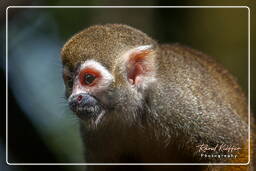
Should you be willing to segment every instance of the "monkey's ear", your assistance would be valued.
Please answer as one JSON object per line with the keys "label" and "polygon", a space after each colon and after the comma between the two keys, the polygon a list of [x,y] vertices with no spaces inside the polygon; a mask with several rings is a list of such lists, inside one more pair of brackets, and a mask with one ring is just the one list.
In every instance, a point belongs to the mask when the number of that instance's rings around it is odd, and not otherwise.
{"label": "monkey's ear", "polygon": [[155,57],[155,51],[152,47],[151,45],[143,45],[145,46],[140,46],[132,49],[127,52],[126,55],[126,70],[128,82],[132,85],[137,86],[135,87],[145,88],[145,86],[148,86],[151,82],[155,81],[155,76],[156,68],[154,59]]}

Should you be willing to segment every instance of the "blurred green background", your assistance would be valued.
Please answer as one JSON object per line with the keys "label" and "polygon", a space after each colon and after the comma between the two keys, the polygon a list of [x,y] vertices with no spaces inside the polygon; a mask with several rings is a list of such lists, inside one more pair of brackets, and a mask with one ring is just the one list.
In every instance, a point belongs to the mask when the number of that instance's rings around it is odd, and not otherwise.
{"label": "blurred green background", "polygon": [[[8,101],[9,105],[8,112],[8,162],[13,163],[83,163],[83,148],[80,140],[78,120],[69,110],[64,95],[64,87],[61,74],[60,50],[64,43],[74,34],[85,28],[95,24],[116,23],[127,24],[143,31],[160,43],[180,43],[201,51],[213,57],[225,66],[235,76],[245,92],[248,93],[248,8],[243,8],[8,8],[8,55],[9,92]],[[69,5],[66,0],[49,1],[35,3],[31,1],[17,1],[15,5]],[[150,0],[146,3],[131,1],[121,4],[119,0],[115,5],[165,5],[157,1]],[[111,5],[102,0],[84,2],[76,0],[72,5]],[[56,166],[54,170],[82,170],[83,166],[72,167]],[[208,5],[209,1],[194,1],[196,4],[182,4],[174,3],[168,5]],[[5,151],[5,132],[1,132],[0,149]],[[6,170],[31,170],[29,167],[2,167]],[[210,4],[214,5],[252,5],[251,11],[256,9],[254,4],[247,1],[243,4]],[[254,54],[251,54],[251,68],[255,65]],[[255,90],[252,85],[251,97],[255,101]],[[5,70],[5,60],[1,60],[1,71]],[[2,58],[5,58],[4,45],[1,49]],[[1,32],[5,32],[5,26],[2,21]],[[4,162],[5,156],[1,153],[0,159]],[[255,29],[253,24],[251,31],[254,35]],[[1,72],[1,78],[4,78],[4,72]],[[251,107],[255,110],[255,102]],[[4,39],[4,33],[0,37]]]}

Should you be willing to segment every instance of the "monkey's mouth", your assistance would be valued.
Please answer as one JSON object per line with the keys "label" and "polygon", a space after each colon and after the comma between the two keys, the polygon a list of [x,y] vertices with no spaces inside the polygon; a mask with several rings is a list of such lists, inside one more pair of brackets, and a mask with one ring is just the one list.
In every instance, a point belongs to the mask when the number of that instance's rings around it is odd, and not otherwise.
{"label": "monkey's mouth", "polygon": [[104,110],[103,109],[100,105],[96,105],[94,106],[76,106],[76,107],[72,109],[77,115],[80,118],[84,120],[92,119],[96,120],[98,116],[102,113],[103,113]]}
{"label": "monkey's mouth", "polygon": [[83,120],[93,119],[96,120],[100,114],[106,113],[105,112],[103,105],[93,96],[86,94],[78,94],[80,95],[71,96],[68,100],[70,108],[73,112],[75,112],[78,117]]}

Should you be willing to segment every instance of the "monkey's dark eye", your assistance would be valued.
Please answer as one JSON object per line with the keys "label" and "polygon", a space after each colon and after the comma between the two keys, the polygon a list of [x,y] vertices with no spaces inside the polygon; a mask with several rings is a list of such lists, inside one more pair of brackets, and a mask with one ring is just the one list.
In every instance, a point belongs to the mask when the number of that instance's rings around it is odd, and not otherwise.
{"label": "monkey's dark eye", "polygon": [[67,82],[67,86],[70,88],[72,88],[73,84],[73,80],[71,79],[70,78]]}
{"label": "monkey's dark eye", "polygon": [[93,68],[86,68],[84,69],[81,71],[80,70],[79,77],[80,83],[85,86],[93,86],[98,83],[96,82],[100,80],[99,78],[101,78],[101,76],[100,72],[96,70]]}
{"label": "monkey's dark eye", "polygon": [[71,74],[69,72],[68,74],[64,72],[63,77],[64,80],[66,84],[67,88],[72,88],[73,84],[73,79]]}
{"label": "monkey's dark eye", "polygon": [[88,85],[92,84],[93,82],[96,78],[97,77],[91,74],[85,74],[84,79],[84,83]]}

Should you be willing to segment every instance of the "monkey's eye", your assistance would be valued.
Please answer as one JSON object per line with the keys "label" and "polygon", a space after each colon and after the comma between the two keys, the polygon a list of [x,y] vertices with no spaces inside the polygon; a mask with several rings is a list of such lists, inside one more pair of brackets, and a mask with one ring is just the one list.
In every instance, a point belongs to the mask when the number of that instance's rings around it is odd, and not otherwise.
{"label": "monkey's eye", "polygon": [[94,75],[90,74],[85,74],[84,79],[84,83],[88,85],[92,84],[93,82],[96,78]]}
{"label": "monkey's eye", "polygon": [[68,79],[67,82],[67,86],[70,88],[72,88],[73,84],[73,80],[72,79]]}
{"label": "monkey's eye", "polygon": [[63,78],[66,83],[67,87],[68,88],[72,88],[73,84],[73,78],[68,75],[65,75],[64,73]]}
{"label": "monkey's eye", "polygon": [[101,76],[99,72],[93,69],[88,68],[83,70],[79,73],[79,79],[81,84],[87,86],[92,86],[96,84],[99,77]]}
{"label": "monkey's eye", "polygon": [[72,88],[73,84],[73,73],[70,71],[71,70],[66,67],[64,67],[63,70],[63,78],[67,86],[67,88]]}

